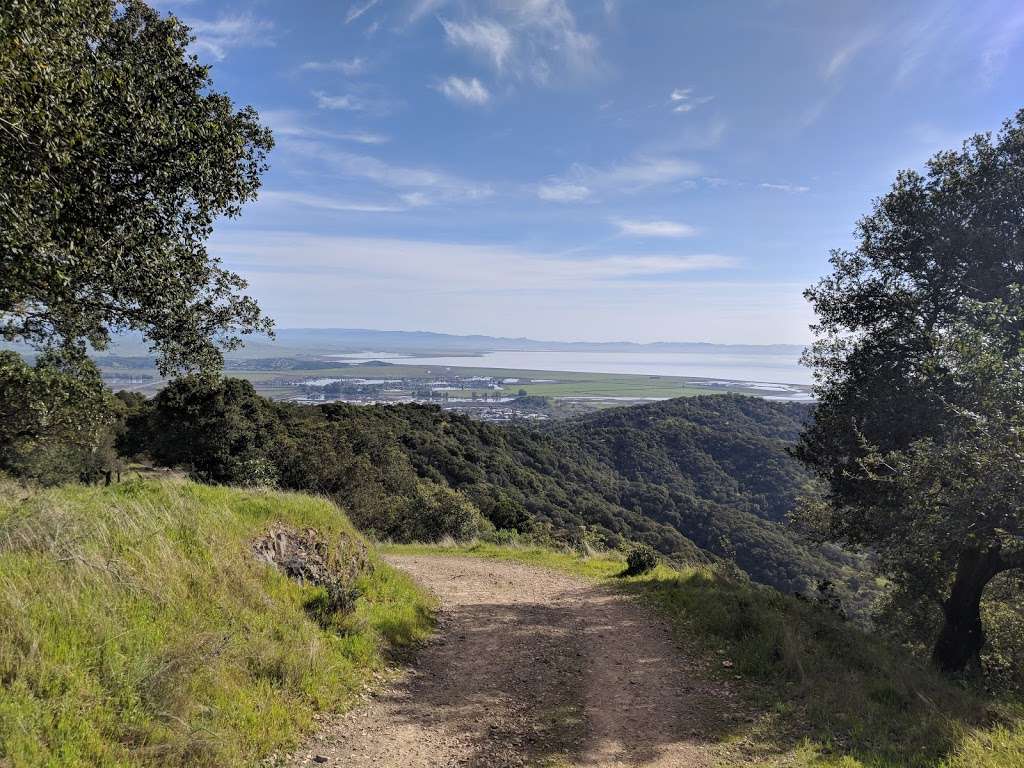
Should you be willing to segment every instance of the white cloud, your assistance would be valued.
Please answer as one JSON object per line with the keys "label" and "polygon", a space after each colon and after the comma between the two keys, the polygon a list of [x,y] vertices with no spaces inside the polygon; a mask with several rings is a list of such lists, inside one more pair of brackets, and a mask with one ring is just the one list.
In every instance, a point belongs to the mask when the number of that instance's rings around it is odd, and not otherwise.
{"label": "white cloud", "polygon": [[449,0],[416,0],[408,16],[408,23],[414,23],[423,17],[438,10],[443,6],[447,4]]}
{"label": "white cloud", "polygon": [[450,76],[438,85],[437,89],[448,98],[453,101],[477,105],[486,104],[490,98],[490,94],[484,85],[476,78],[465,79],[455,76]]}
{"label": "white cloud", "polygon": [[825,79],[830,79],[841,73],[856,56],[864,48],[874,40],[876,34],[872,31],[865,31],[855,37],[837,50],[830,59],[824,70],[823,75]]}
{"label": "white cloud", "polygon": [[691,162],[669,157],[655,158],[642,158],[612,167],[604,171],[597,171],[596,175],[604,186],[613,187],[639,188],[664,184],[699,174],[699,166]]}
{"label": "white cloud", "polygon": [[273,46],[274,42],[272,35],[273,23],[269,21],[255,18],[247,14],[232,16],[223,16],[216,20],[185,19],[184,23],[190,28],[195,38],[191,46],[195,52],[207,54],[215,60],[223,60],[231,49],[245,47]]}
{"label": "white cloud", "polygon": [[697,107],[713,100],[714,96],[708,96],[694,97],[692,88],[675,88],[670,94],[669,100],[673,105],[673,112],[680,113],[686,113],[691,111]]}
{"label": "white cloud", "polygon": [[762,188],[775,191],[780,191],[788,193],[804,193],[810,191],[810,187],[801,185],[770,183],[764,182],[759,185]]}
{"label": "white cloud", "polygon": [[[249,279],[252,293],[282,327],[345,327],[424,328],[457,333],[473,332],[571,340],[577,339],[690,340],[758,343],[808,341],[807,324],[814,318],[801,295],[803,282],[744,281],[734,260],[714,255],[610,255],[567,258],[511,246],[320,236],[291,231],[247,231],[219,229],[210,243],[211,251]],[[487,264],[502,264],[502,269],[482,269]]]}
{"label": "white cloud", "polygon": [[[553,80],[593,74],[597,67],[598,41],[594,36],[579,30],[574,16],[564,0],[484,0],[474,7],[474,13],[458,19],[446,18],[439,19],[449,45],[464,48],[487,60],[498,73],[522,80],[531,80],[542,85]],[[411,23],[442,3],[422,0],[414,8],[409,18]]]}
{"label": "white cloud", "polygon": [[386,144],[390,141],[389,137],[371,132],[343,132],[321,129],[309,126],[305,123],[299,113],[288,110],[260,110],[260,116],[262,121],[270,126],[276,136],[282,136],[300,138],[319,138],[353,142],[370,145]]}
{"label": "white cloud", "polygon": [[575,202],[589,197],[598,192],[611,194],[635,192],[650,187],[686,180],[698,175],[700,170],[698,164],[672,157],[646,157],[640,156],[626,162],[604,168],[596,168],[580,164],[573,166],[564,178],[551,177],[537,186],[537,194],[541,199],[558,202]]}
{"label": "white cloud", "polygon": [[588,198],[591,194],[591,190],[584,185],[562,182],[555,179],[537,186],[537,196],[543,200],[555,202],[576,202]]}
{"label": "white cloud", "polygon": [[893,80],[896,85],[905,85],[911,77],[947,36],[947,31],[955,20],[955,8],[948,0],[945,2],[935,2],[930,5],[928,14],[916,14],[911,17],[912,21],[901,28],[898,32],[900,37],[901,59]]}
{"label": "white cloud", "polygon": [[349,177],[366,179],[385,187],[405,192],[421,192],[418,205],[443,201],[474,201],[484,199],[493,195],[493,190],[489,185],[475,182],[436,169],[392,165],[373,157],[335,150],[321,143],[310,141],[294,141],[287,146],[289,150],[314,160],[334,172]]}
{"label": "white cloud", "polygon": [[[539,253],[502,245],[435,242],[386,238],[348,238],[306,234],[261,232],[253,236],[237,235],[217,238],[218,251],[239,262],[243,259],[250,269],[279,269],[284,264],[301,267],[325,276],[336,270],[374,276],[383,281],[399,284],[435,285],[441,282],[452,290],[495,287],[507,290],[576,290],[584,283],[629,280],[646,277],[670,278],[700,271],[730,270],[740,266],[736,259],[718,254],[624,254],[573,256]],[[502,270],[480,270],[481,263],[502,263]],[[289,248],[290,257],[282,261],[281,248]]]}
{"label": "white cloud", "polygon": [[431,204],[431,200],[428,195],[422,192],[411,192],[400,195],[400,198],[410,207],[420,207]]}
{"label": "white cloud", "polygon": [[345,19],[345,23],[348,24],[356,20],[378,4],[380,0],[366,0],[366,2],[360,3],[355,3],[351,5]]}
{"label": "white cloud", "polygon": [[313,93],[317,100],[317,105],[319,109],[355,111],[363,111],[365,107],[361,100],[354,96],[350,95],[330,95],[321,91],[317,91]]}
{"label": "white cloud", "polygon": [[307,71],[341,71],[347,76],[351,77],[360,74],[365,70],[366,64],[366,60],[360,57],[356,57],[348,60],[314,61],[308,61],[302,64],[300,69]]}
{"label": "white cloud", "polygon": [[644,237],[679,238],[692,236],[697,233],[697,229],[691,225],[679,222],[660,220],[635,220],[613,219],[612,223],[618,227],[621,234],[633,236]]}
{"label": "white cloud", "polygon": [[504,26],[493,20],[478,20],[462,23],[441,19],[448,42],[455,46],[465,47],[482,54],[488,58],[500,73],[513,47],[512,36]]}
{"label": "white cloud", "polygon": [[981,74],[983,83],[987,86],[991,85],[1005,68],[1011,52],[1021,41],[1024,36],[1024,10],[1020,10],[1013,16],[1001,19],[1000,26],[985,43],[981,58]]}
{"label": "white cloud", "polygon": [[399,212],[406,209],[402,206],[363,202],[348,201],[330,197],[311,194],[299,191],[265,190],[259,193],[259,200],[265,203],[291,205],[331,211],[370,212]]}

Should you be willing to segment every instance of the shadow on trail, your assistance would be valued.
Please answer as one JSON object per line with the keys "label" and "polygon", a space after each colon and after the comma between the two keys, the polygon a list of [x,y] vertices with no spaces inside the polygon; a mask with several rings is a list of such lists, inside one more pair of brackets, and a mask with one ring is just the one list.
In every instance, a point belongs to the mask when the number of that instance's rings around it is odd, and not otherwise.
{"label": "shadow on trail", "polygon": [[416,672],[385,697],[394,717],[427,730],[442,729],[470,747],[466,765],[497,766],[567,762],[576,765],[678,765],[660,761],[682,749],[700,753],[700,746],[720,742],[734,724],[727,715],[730,704],[721,684],[702,680],[688,672],[667,632],[647,618],[644,611],[605,590],[584,585],[556,598],[552,603],[483,603],[455,606],[443,614],[438,638],[422,650]]}
{"label": "shadow on trail", "polygon": [[[694,653],[712,659],[713,666],[728,658],[729,673],[741,678],[734,687],[747,704],[734,710],[757,709],[757,719],[736,729],[750,733],[744,747],[762,760],[814,744],[830,759],[852,759],[858,764],[877,766],[937,766],[953,754],[968,732],[975,728],[991,728],[1001,717],[990,701],[942,677],[919,659],[814,603],[785,596],[767,587],[741,583],[697,570],[688,574],[623,583],[622,588],[672,618],[677,637],[688,638],[695,647]],[[716,733],[704,737],[714,741]],[[716,655],[721,648],[727,656]]]}

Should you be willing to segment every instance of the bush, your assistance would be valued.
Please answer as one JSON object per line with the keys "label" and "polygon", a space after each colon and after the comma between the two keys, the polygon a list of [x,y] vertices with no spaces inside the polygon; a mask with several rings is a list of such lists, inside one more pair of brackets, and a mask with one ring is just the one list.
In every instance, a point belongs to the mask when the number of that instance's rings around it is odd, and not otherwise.
{"label": "bush", "polygon": [[632,576],[641,575],[650,572],[658,565],[659,559],[656,551],[648,545],[644,544],[636,544],[629,552],[627,556],[627,567],[623,575]]}
{"label": "bush", "polygon": [[457,541],[464,541],[475,537],[480,533],[483,521],[479,511],[465,495],[446,486],[428,481],[420,481],[417,485],[416,494],[409,504],[407,524],[411,539],[416,541],[435,542],[449,536]]}

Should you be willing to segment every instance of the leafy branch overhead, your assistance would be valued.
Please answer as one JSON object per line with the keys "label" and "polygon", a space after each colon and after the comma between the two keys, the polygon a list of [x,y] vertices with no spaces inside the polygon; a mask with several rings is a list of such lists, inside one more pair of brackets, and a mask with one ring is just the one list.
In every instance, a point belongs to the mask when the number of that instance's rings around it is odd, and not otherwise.
{"label": "leafy branch overhead", "polygon": [[247,283],[210,255],[205,245],[217,218],[238,216],[244,203],[255,199],[274,139],[251,107],[237,110],[227,96],[213,90],[209,70],[188,53],[189,30],[173,16],[162,17],[139,0],[13,0],[0,7],[0,243],[0,330],[4,339],[79,352],[106,346],[112,332],[132,330],[144,333],[156,348],[163,373],[219,368],[222,348],[237,348],[244,334],[273,331],[271,322],[244,291]]}

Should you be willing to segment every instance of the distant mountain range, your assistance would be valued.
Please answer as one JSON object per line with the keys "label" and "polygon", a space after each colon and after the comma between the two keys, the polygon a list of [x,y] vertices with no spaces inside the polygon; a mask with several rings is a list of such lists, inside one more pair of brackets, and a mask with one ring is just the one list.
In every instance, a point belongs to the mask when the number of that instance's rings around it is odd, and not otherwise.
{"label": "distant mountain range", "polygon": [[[366,352],[407,353],[430,355],[454,353],[473,355],[501,351],[620,352],[665,352],[799,355],[803,348],[796,344],[750,345],[746,344],[728,345],[697,342],[657,342],[644,344],[631,342],[563,342],[478,335],[457,335],[420,331],[387,331],[368,329],[323,328],[282,328],[277,330],[275,340],[264,336],[248,337],[244,348],[231,352],[227,357],[234,359],[320,355]],[[122,334],[105,353],[120,356],[149,356],[148,346],[140,334]],[[28,351],[18,345],[13,345],[16,350]]]}
{"label": "distant mountain range", "polygon": [[509,351],[591,351],[614,352],[659,351],[666,352],[800,353],[802,347],[798,345],[727,345],[698,342],[656,342],[652,343],[620,342],[563,342],[479,335],[457,335],[420,331],[386,331],[366,329],[312,329],[290,328],[277,331],[277,342],[285,346],[329,347],[333,350],[344,347],[346,351],[382,351],[386,352],[427,351],[461,351],[478,352]]}

